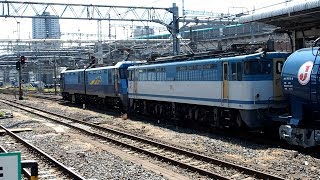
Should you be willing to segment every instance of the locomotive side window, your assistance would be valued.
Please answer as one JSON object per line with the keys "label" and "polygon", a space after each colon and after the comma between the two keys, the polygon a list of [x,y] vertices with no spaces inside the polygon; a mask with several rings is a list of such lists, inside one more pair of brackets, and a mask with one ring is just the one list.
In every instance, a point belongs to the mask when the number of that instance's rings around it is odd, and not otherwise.
{"label": "locomotive side window", "polygon": [[236,65],[238,65],[236,63],[232,63],[231,66],[231,67],[232,80],[237,80],[237,69]]}
{"label": "locomotive side window", "polygon": [[128,71],[129,73],[129,75],[128,80],[132,81],[132,71]]}
{"label": "locomotive side window", "polygon": [[148,76],[147,79],[148,81],[152,81],[156,80],[156,69],[147,69]]}
{"label": "locomotive side window", "polygon": [[161,68],[156,68],[156,79],[157,81],[161,81],[161,75],[160,77],[161,73],[160,75],[161,72]]}
{"label": "locomotive side window", "polygon": [[157,68],[156,71],[157,77],[156,77],[158,81],[164,81],[165,80],[165,76],[166,72],[165,74],[165,68],[161,67],[159,68]]}
{"label": "locomotive side window", "polygon": [[237,62],[237,80],[240,81],[242,80],[242,63],[241,62]]}
{"label": "locomotive side window", "polygon": [[276,72],[277,74],[281,74],[283,65],[283,61],[277,61],[276,64]]}
{"label": "locomotive side window", "polygon": [[88,84],[88,73],[85,73],[85,82],[83,83]]}
{"label": "locomotive side window", "polygon": [[80,83],[83,83],[84,81],[84,73],[82,71],[80,74]]}
{"label": "locomotive side window", "polygon": [[200,80],[201,78],[201,72],[202,66],[200,65],[193,65],[188,67],[189,71],[189,80]]}
{"label": "locomotive side window", "polygon": [[138,77],[138,81],[142,81],[143,79],[143,70],[141,69],[139,69],[137,75]]}
{"label": "locomotive side window", "polygon": [[132,71],[128,71],[129,77],[128,75],[128,80],[131,81],[132,79]]}
{"label": "locomotive side window", "polygon": [[133,73],[133,80],[137,81],[141,80],[139,79],[140,77],[140,70],[139,69],[135,69]]}
{"label": "locomotive side window", "polygon": [[108,72],[108,84],[112,84],[113,82],[113,73],[110,69]]}
{"label": "locomotive side window", "polygon": [[202,69],[203,76],[203,80],[213,80],[217,78],[217,64],[206,64],[204,65],[203,66],[203,71]]}
{"label": "locomotive side window", "polygon": [[176,80],[184,81],[188,80],[188,73],[187,69],[188,70],[187,66],[179,66],[181,67],[176,67],[176,71],[177,75],[176,76]]}
{"label": "locomotive side window", "polygon": [[147,69],[141,69],[140,68],[138,77],[139,81],[146,81],[147,79]]}
{"label": "locomotive side window", "polygon": [[228,68],[227,64],[223,64],[224,71],[224,75],[223,76],[224,80],[228,80]]}
{"label": "locomotive side window", "polygon": [[261,75],[270,74],[271,72],[271,62],[267,61],[260,61],[257,60],[253,61],[247,61],[244,63],[245,69],[245,74],[248,75]]}

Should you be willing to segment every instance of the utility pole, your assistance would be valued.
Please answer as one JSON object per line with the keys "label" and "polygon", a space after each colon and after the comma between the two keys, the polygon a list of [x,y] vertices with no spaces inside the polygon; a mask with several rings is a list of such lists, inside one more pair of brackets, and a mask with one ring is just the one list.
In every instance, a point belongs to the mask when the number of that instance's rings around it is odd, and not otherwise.
{"label": "utility pole", "polygon": [[111,39],[111,27],[110,14],[108,14],[109,21],[107,22],[109,22],[108,26],[109,30],[109,35],[108,36],[110,41]]}
{"label": "utility pole", "polygon": [[182,15],[184,18],[185,14],[184,1],[185,0],[182,0]]}
{"label": "utility pole", "polygon": [[179,11],[177,5],[176,7],[176,3],[173,3],[173,7],[170,9],[172,9],[173,19],[171,26],[171,32],[173,39],[173,55],[179,55],[180,53],[180,45],[178,36],[179,34]]}
{"label": "utility pole", "polygon": [[[23,63],[25,63],[25,61],[24,56],[20,56],[19,59],[17,66],[17,68],[19,72],[19,81],[18,79],[19,85],[19,100],[23,100],[22,84],[22,71],[21,73],[22,69],[22,60],[23,58]],[[18,42],[21,40],[20,39],[20,22],[17,22],[17,30],[18,38],[17,36]],[[18,51],[20,51],[19,43],[18,43]]]}
{"label": "utility pole", "polygon": [[98,29],[97,33],[98,37],[97,37],[99,42],[103,41],[102,40],[102,25],[101,20],[98,20],[97,25],[97,29]]}
{"label": "utility pole", "polygon": [[17,39],[20,40],[20,22],[17,22]]}
{"label": "utility pole", "polygon": [[87,91],[86,91],[87,89],[86,84],[87,84],[86,80],[87,82],[86,74],[86,70],[91,67],[91,66],[95,64],[95,58],[96,57],[92,56],[88,59],[90,60],[90,64],[84,69],[83,73],[84,77],[83,75],[84,83],[84,93],[85,97],[84,95],[83,109],[85,109],[86,105],[85,104],[87,100]]}
{"label": "utility pole", "polygon": [[21,70],[22,72],[21,60],[18,61],[19,65],[19,81],[18,79],[19,83],[19,100],[23,100],[22,84],[22,77]]}
{"label": "utility pole", "polygon": [[56,81],[57,76],[56,71],[57,71],[56,66],[56,58],[54,55],[54,92],[56,96],[57,94],[57,89],[56,84],[57,86]]}

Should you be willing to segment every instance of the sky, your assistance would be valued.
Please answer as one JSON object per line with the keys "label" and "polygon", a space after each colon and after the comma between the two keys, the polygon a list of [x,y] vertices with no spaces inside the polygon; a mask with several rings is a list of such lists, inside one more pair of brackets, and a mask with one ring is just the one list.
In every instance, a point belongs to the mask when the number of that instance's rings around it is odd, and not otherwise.
{"label": "sky", "polygon": [[[245,11],[250,11],[251,13],[253,9],[259,10],[260,8],[275,4],[282,3],[283,7],[286,1],[287,0],[184,0],[184,10],[203,11],[221,13],[229,13],[234,14]],[[42,0],[34,1],[30,0],[26,2],[45,2],[64,3],[87,4],[101,4],[106,5],[129,6],[137,6],[160,7],[172,7],[172,3],[176,3],[179,8],[181,16],[182,4],[182,0],[111,0],[57,0],[53,1],[47,0]],[[31,19],[7,18],[0,18],[0,39],[16,39],[20,36],[21,39],[30,39],[32,36],[32,32]],[[73,33],[77,32],[81,33],[94,34],[98,34],[97,25],[97,21],[81,20],[60,20],[61,33]],[[113,27],[111,31],[112,35],[116,34],[118,38],[128,38],[131,31],[128,26],[126,31],[122,31],[126,28],[120,27],[125,24],[129,25],[141,25],[137,23],[127,22],[112,22],[112,24],[118,24]],[[108,33],[108,21],[102,21],[102,34],[107,35]],[[293,0],[287,4],[308,0]],[[17,24],[20,24],[20,33],[17,32]],[[150,26],[154,26],[153,22]],[[265,8],[259,11],[268,9]],[[65,38],[71,38],[70,36]]]}

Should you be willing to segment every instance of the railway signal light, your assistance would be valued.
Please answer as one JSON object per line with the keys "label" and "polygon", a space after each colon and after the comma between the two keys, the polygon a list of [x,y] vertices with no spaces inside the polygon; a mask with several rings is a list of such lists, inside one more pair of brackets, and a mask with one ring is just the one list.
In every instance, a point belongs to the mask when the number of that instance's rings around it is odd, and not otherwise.
{"label": "railway signal light", "polygon": [[17,61],[16,64],[16,70],[20,70],[20,61]]}
{"label": "railway signal light", "polygon": [[91,61],[90,64],[93,65],[91,64],[95,64],[95,60],[96,62],[95,57],[96,56],[92,56],[90,57]]}
{"label": "railway signal light", "polygon": [[20,56],[20,60],[22,65],[24,65],[26,62],[26,57],[24,56]]}

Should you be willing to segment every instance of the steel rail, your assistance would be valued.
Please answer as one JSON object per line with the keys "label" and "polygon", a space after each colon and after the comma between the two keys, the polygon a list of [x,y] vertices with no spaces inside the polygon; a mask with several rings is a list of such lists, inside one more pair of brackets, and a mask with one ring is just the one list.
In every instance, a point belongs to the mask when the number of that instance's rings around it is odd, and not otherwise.
{"label": "steel rail", "polygon": [[37,153],[44,157],[56,166],[63,172],[68,176],[74,179],[79,180],[85,180],[85,178],[80,175],[64,165],[55,159],[51,156],[40,149],[29,143],[6,128],[4,126],[0,125],[0,128],[4,129],[9,135],[23,144],[28,148],[33,150]]}
{"label": "steel rail", "polygon": [[[41,112],[56,116],[65,119],[92,127],[100,130],[105,131],[139,141],[168,150],[186,155],[190,157],[210,163],[234,169],[244,173],[248,175],[254,176],[258,178],[264,179],[277,180],[283,180],[283,178],[267,173],[256,170],[232,163],[215,158],[203,155],[193,152],[176,147],[158,142],[141,137],[109,128],[104,127],[91,123],[90,123],[69,117],[51,112],[48,112],[44,110],[27,105],[12,101],[11,102],[37,110]],[[174,164],[197,172],[203,175],[208,176],[212,178],[217,178],[222,179],[227,178],[217,174],[200,169],[196,167],[185,164],[174,160],[151,152],[146,150],[123,143],[119,141],[106,136],[95,133],[72,125],[52,118],[49,118],[50,119],[56,122],[61,123],[69,127],[75,128],[81,131],[85,131],[87,133],[100,138],[109,140],[116,144],[130,148],[135,150],[141,152],[148,154],[151,156],[159,158],[163,160]],[[35,112],[21,108],[22,109],[31,113],[35,113]],[[45,116],[40,114],[41,117],[48,118]],[[20,107],[13,105],[18,108]]]}
{"label": "steel rail", "polygon": [[[26,178],[27,177],[29,180],[31,176],[31,173],[24,168],[22,168],[22,172]],[[8,152],[4,147],[0,145],[0,152],[3,153],[7,153]]]}

